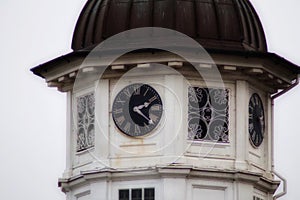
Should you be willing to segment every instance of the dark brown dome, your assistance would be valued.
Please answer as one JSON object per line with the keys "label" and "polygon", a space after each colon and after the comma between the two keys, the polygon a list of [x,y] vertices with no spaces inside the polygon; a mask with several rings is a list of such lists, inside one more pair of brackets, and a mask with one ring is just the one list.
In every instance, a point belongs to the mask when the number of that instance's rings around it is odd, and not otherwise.
{"label": "dark brown dome", "polygon": [[267,47],[263,28],[257,14],[254,9],[249,0],[88,0],[79,17],[74,33],[72,47],[74,51],[90,47],[98,44],[102,41],[111,36],[126,30],[141,27],[160,27],[172,29],[183,33],[193,38],[206,48],[214,49],[237,50],[250,50],[262,52],[267,52]]}

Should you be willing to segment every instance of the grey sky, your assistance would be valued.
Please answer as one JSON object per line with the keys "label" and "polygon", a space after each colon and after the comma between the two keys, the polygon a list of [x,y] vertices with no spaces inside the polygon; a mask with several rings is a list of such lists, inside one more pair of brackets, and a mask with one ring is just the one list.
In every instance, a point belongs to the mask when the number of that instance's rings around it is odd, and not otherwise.
{"label": "grey sky", "polygon": [[[1,135],[0,156],[1,161],[0,168],[0,199],[24,199],[62,200],[66,197],[57,187],[57,178],[62,176],[65,165],[65,95],[58,92],[52,88],[48,88],[42,79],[31,74],[30,68],[71,51],[71,43],[73,30],[79,14],[86,0],[53,0],[49,1],[33,0],[0,0],[0,42],[2,46],[0,53],[1,57],[0,61],[2,72],[0,76],[1,98],[0,137]],[[298,114],[300,110],[300,86],[276,100],[275,124],[276,144],[275,156],[276,162],[276,170],[288,179],[288,195],[281,199],[286,200],[300,199],[299,188],[298,184],[300,164],[299,158],[300,152],[297,148],[300,135],[298,126],[299,120]],[[300,28],[299,24],[300,16],[300,0],[251,0],[255,7],[262,21],[266,33],[269,51],[274,52],[299,65],[300,61],[299,49],[300,43]]]}

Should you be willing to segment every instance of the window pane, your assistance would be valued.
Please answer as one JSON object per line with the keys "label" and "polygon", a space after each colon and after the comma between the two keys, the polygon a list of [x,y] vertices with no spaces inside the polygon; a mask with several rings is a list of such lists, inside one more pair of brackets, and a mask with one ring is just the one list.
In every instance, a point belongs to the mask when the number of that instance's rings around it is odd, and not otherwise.
{"label": "window pane", "polygon": [[119,190],[119,200],[129,200],[129,190],[127,189],[123,190]]}
{"label": "window pane", "polygon": [[132,189],[132,191],[131,198],[132,196],[131,200],[142,200],[142,189]]}
{"label": "window pane", "polygon": [[144,200],[154,200],[155,198],[155,192],[154,188],[146,188],[144,191]]}
{"label": "window pane", "polygon": [[227,143],[229,142],[229,132],[228,127],[229,119],[229,89],[207,88],[193,87],[189,87],[188,94],[188,139],[194,140],[198,140],[213,141]]}

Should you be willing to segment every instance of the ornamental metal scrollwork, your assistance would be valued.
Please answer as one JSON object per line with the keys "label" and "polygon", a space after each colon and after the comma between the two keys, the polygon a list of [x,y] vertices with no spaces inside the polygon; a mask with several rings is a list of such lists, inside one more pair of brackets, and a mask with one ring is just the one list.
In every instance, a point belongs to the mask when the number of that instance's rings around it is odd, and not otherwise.
{"label": "ornamental metal scrollwork", "polygon": [[229,116],[228,112],[229,108],[229,93],[228,89],[201,88],[199,87],[189,87],[188,90],[188,139],[192,140],[213,141],[224,143],[228,143],[229,139],[228,120]]}
{"label": "ornamental metal scrollwork", "polygon": [[85,150],[89,148],[94,147],[95,137],[95,129],[94,125],[95,119],[95,100],[94,93],[92,92],[79,97],[77,97],[77,149],[76,147],[77,152]]}

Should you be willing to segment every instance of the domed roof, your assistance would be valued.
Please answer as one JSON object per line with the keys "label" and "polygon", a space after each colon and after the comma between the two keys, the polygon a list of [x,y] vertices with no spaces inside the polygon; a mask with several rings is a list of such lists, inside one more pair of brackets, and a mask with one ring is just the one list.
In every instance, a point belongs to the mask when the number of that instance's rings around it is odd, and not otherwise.
{"label": "domed roof", "polygon": [[72,48],[75,51],[96,45],[107,38],[116,34],[130,29],[142,27],[160,27],[172,29],[184,33],[197,41],[203,46],[210,49],[235,50],[239,51],[244,50],[263,52],[267,52],[267,46],[263,28],[257,14],[254,9],[249,0],[88,0],[81,13],[76,26],[73,37]]}

